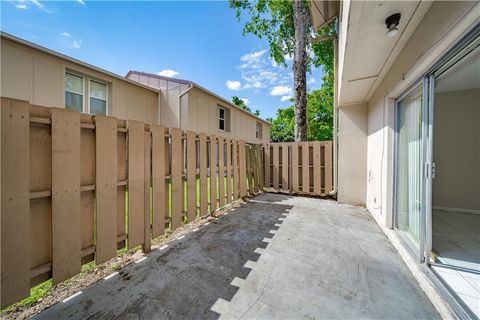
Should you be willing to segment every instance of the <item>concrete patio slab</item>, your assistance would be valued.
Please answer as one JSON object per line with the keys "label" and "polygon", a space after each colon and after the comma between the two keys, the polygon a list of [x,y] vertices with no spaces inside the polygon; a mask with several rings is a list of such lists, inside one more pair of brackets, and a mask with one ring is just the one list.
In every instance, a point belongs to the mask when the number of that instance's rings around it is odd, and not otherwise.
{"label": "concrete patio slab", "polygon": [[124,268],[119,274],[92,286],[70,300],[56,305],[38,315],[36,319],[112,319],[116,318],[129,319],[242,318],[246,319],[261,318],[319,319],[324,318],[374,318],[425,319],[440,318],[439,314],[423,292],[393,247],[366,210],[326,200],[264,193],[243,206],[173,243],[167,248],[153,252],[144,261]]}

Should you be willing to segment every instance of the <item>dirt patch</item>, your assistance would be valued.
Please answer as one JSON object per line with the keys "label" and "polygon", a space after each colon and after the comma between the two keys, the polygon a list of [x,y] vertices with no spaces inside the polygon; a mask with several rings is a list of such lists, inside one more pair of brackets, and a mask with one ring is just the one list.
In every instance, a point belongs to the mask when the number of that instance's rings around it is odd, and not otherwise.
{"label": "dirt patch", "polygon": [[243,200],[238,200],[217,211],[212,215],[201,217],[193,221],[178,228],[172,232],[168,232],[152,241],[152,249],[150,253],[143,253],[140,246],[136,248],[129,250],[114,258],[87,271],[85,271],[63,282],[52,287],[45,296],[35,303],[27,306],[16,306],[3,310],[0,314],[0,319],[27,319],[37,314],[59,302],[84,289],[101,280],[114,272],[122,273],[121,269],[140,259],[145,256],[149,256],[152,252],[184,235],[192,232],[200,226],[210,223],[217,223],[216,219],[221,216],[226,214],[246,202]]}

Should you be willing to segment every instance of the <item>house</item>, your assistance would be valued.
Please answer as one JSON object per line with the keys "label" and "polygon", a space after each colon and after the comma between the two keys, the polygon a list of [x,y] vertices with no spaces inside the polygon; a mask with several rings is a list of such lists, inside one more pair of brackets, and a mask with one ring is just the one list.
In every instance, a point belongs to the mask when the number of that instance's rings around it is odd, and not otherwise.
{"label": "house", "polygon": [[339,202],[366,206],[378,224],[391,239],[407,252],[406,261],[414,261],[411,268],[438,309],[443,309],[442,300],[461,318],[480,317],[480,292],[478,287],[480,266],[480,10],[479,1],[323,1],[311,0],[310,4],[311,18],[316,30],[337,18],[335,105],[336,148],[335,155],[335,185]]}
{"label": "house", "polygon": [[255,142],[269,142],[270,138],[270,124],[262,119],[245,110],[239,108],[229,101],[221,97],[192,81],[166,77],[155,74],[136,71],[129,71],[125,78],[127,78],[160,91],[160,101],[161,117],[165,118],[170,123],[174,123],[176,127],[186,130],[190,130],[210,134],[219,134],[229,137],[243,137],[246,141]]}
{"label": "house", "polygon": [[109,115],[123,119],[129,119],[171,127],[193,130],[199,132],[212,133],[246,141],[250,143],[268,142],[270,137],[270,123],[248,112],[237,107],[228,101],[190,81],[166,78],[158,79],[156,86],[152,86],[152,81],[143,84],[144,76],[134,76],[139,73],[130,72],[126,78],[121,76],[2,32],[0,36],[1,40],[1,96],[28,101],[32,104],[51,107],[66,108],[89,114]]}

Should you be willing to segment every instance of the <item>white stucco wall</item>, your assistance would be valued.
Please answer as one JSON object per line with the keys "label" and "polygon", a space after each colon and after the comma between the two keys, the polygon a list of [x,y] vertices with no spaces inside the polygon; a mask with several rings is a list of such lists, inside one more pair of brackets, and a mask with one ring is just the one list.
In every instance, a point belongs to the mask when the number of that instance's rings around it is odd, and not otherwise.
{"label": "white stucco wall", "polygon": [[338,108],[338,114],[339,118],[338,137],[338,194],[337,198],[339,202],[365,206],[366,190],[367,131],[367,108],[366,104],[361,104]]}
{"label": "white stucco wall", "polygon": [[418,79],[456,43],[459,39],[480,22],[479,12],[480,6],[479,2],[435,2],[409,40],[368,103],[368,139],[366,173],[367,179],[366,206],[382,228],[391,227],[393,196],[393,151],[394,145],[393,132],[394,114],[393,101],[397,97]]}

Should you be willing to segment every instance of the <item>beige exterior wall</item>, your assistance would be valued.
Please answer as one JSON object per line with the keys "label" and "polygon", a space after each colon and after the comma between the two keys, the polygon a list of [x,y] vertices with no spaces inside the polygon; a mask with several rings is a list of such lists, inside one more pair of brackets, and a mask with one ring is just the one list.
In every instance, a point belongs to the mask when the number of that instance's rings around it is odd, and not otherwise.
{"label": "beige exterior wall", "polygon": [[148,89],[101,72],[23,44],[1,37],[1,96],[25,100],[33,104],[50,107],[64,108],[65,100],[64,84],[65,72],[68,70],[108,84],[108,114],[123,119],[129,119],[141,121],[148,123],[158,123],[158,93]]}
{"label": "beige exterior wall", "polygon": [[[227,104],[223,101],[212,95],[198,88],[194,88],[188,92],[188,122],[185,126],[190,130],[212,134],[220,135],[237,139],[243,139],[248,142],[253,143],[266,143],[270,141],[270,125],[257,119],[257,118]],[[230,132],[220,130],[218,127],[218,106],[221,106],[230,111]],[[262,123],[262,139],[256,139],[256,122]]]}
{"label": "beige exterior wall", "polygon": [[393,191],[394,109],[393,101],[404,91],[418,79],[436,62],[465,34],[480,20],[478,14],[480,7],[479,2],[435,2],[432,6],[408,41],[400,54],[368,102],[368,112],[367,187],[366,205],[381,227],[391,227],[392,223]]}
{"label": "beige exterior wall", "polygon": [[[239,139],[252,143],[266,143],[270,141],[270,124],[240,109],[212,94],[193,84],[189,84],[184,80],[178,80],[179,82],[164,77],[160,78],[143,73],[130,72],[128,76],[129,79],[154,88],[160,90],[161,124],[170,127],[180,127],[185,130],[189,130]],[[218,128],[218,106],[220,105],[230,112],[230,131],[223,131]],[[262,139],[256,139],[256,124],[257,122],[262,124]]]}
{"label": "beige exterior wall", "polygon": [[339,120],[338,143],[338,194],[337,198],[339,202],[360,205],[365,205],[366,189],[366,171],[367,149],[367,106],[363,104],[339,108],[338,112]]}
{"label": "beige exterior wall", "polygon": [[437,93],[434,98],[435,104],[434,135],[434,148],[433,155],[436,166],[436,176],[433,180],[433,206],[474,210],[480,211],[480,104],[480,89]]}

